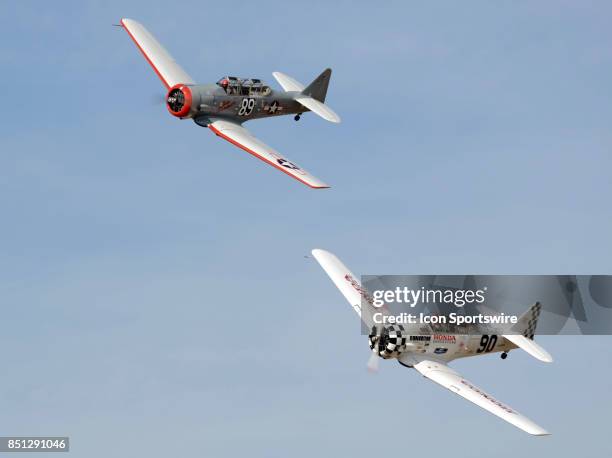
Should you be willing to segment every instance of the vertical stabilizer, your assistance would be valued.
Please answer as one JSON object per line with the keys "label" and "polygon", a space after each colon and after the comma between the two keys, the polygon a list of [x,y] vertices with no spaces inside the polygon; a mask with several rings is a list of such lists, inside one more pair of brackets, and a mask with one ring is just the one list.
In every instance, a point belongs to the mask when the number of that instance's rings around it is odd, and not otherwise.
{"label": "vertical stabilizer", "polygon": [[331,76],[332,70],[329,68],[327,68],[305,88],[302,92],[303,94],[313,98],[318,101],[323,103],[325,100]]}

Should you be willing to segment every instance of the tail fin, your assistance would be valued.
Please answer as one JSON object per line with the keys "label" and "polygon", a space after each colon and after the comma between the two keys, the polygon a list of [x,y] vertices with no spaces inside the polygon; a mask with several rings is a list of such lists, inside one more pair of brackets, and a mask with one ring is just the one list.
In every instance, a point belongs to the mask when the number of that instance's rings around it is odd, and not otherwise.
{"label": "tail fin", "polygon": [[280,72],[273,72],[273,75],[285,91],[297,93],[292,97],[307,109],[320,116],[328,121],[336,123],[340,123],[340,117],[329,107],[323,103],[325,99],[327,92],[331,75],[331,69],[328,68],[321,73],[308,87],[304,87],[302,84],[291,77]]}
{"label": "tail fin", "polygon": [[330,68],[327,68],[301,92],[305,95],[309,96],[318,101],[324,103],[327,92],[332,71]]}
{"label": "tail fin", "polygon": [[521,330],[522,335],[531,340],[535,339],[534,338],[535,332],[537,326],[537,322],[540,315],[541,309],[541,304],[537,301],[533,306],[528,309],[524,314],[519,317],[515,327]]}

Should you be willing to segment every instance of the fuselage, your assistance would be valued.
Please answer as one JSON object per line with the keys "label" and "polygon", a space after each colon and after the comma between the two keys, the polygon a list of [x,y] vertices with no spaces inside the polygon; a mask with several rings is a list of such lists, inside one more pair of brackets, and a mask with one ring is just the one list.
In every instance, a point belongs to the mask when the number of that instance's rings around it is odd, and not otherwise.
{"label": "fuselage", "polygon": [[384,336],[381,346],[380,336],[370,336],[370,348],[377,351],[378,355],[385,359],[396,358],[401,362],[410,360],[410,355],[427,355],[434,359],[447,362],[459,358],[482,355],[490,353],[507,352],[517,347],[501,335],[456,335],[444,334],[422,335],[404,335],[400,332],[391,331],[389,335]]}
{"label": "fuselage", "polygon": [[248,91],[240,92],[229,92],[217,84],[205,84],[203,85],[181,85],[170,89],[167,96],[167,106],[171,114],[180,118],[193,118],[195,122],[201,125],[207,125],[210,118],[223,118],[241,122],[253,119],[303,113],[309,110],[293,99],[299,93],[293,92],[276,91],[270,88],[263,92]]}
{"label": "fuselage", "polygon": [[301,113],[308,110],[303,106],[293,99],[294,95],[292,92],[287,92],[270,90],[267,95],[257,94],[253,95],[227,94],[222,88],[216,87],[207,92],[205,98],[207,103],[201,105],[200,110],[200,114],[219,117],[228,117],[245,120],[284,115]]}

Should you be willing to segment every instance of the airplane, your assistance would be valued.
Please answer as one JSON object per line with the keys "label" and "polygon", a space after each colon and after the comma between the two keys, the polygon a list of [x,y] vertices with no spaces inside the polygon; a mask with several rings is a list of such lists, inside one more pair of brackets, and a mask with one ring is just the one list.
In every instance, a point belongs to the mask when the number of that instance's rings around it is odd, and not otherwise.
{"label": "airplane", "polygon": [[402,325],[395,324],[375,325],[372,318],[374,313],[382,311],[369,305],[368,300],[362,301],[362,297],[370,297],[356,276],[333,254],[321,249],[313,249],[312,254],[370,331],[369,344],[372,351],[367,370],[377,372],[379,359],[395,359],[403,366],[414,369],[427,378],[495,415],[527,433],[538,436],[545,436],[551,434],[543,428],[467,380],[446,364],[457,358],[478,356],[496,352],[502,352],[501,356],[504,360],[512,349],[520,348],[542,362],[552,362],[552,356],[533,340],[541,308],[537,302],[518,318],[517,326],[523,334],[511,335],[484,335],[480,336],[466,335],[413,335]]}
{"label": "airplane", "polygon": [[124,18],[116,25],[124,28],[167,89],[166,106],[171,115],[181,119],[191,119],[200,126],[207,127],[218,136],[249,153],[304,184],[316,189],[330,188],[327,184],[312,175],[252,135],[242,124],[249,120],[293,114],[297,122],[303,113],[310,111],[333,123],[340,123],[340,117],[324,103],[332,71],[328,67],[307,86],[280,72],[274,72],[273,75],[285,92],[275,90],[259,79],[254,78],[244,79],[226,75],[214,84],[198,84],[188,75],[145,27],[135,20]]}

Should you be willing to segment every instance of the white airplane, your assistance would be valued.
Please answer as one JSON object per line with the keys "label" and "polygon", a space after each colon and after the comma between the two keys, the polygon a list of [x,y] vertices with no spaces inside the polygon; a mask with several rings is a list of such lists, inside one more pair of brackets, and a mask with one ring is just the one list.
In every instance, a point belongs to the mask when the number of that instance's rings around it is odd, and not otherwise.
{"label": "white airplane", "polygon": [[319,249],[313,249],[312,254],[371,332],[369,336],[369,341],[372,352],[368,366],[369,371],[376,371],[379,359],[396,359],[403,366],[415,369],[425,377],[532,435],[542,436],[551,434],[512,408],[498,400],[462,377],[459,373],[448,367],[447,363],[458,358],[483,355],[493,352],[503,352],[501,356],[504,360],[511,349],[520,348],[539,360],[545,362],[552,362],[552,357],[547,351],[533,341],[534,334],[541,308],[539,303],[534,304],[518,319],[518,324],[523,330],[523,335],[484,335],[480,336],[462,335],[410,335],[402,325],[375,325],[372,316],[379,311],[361,299],[367,292],[361,285],[357,277],[332,253]]}

